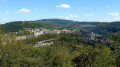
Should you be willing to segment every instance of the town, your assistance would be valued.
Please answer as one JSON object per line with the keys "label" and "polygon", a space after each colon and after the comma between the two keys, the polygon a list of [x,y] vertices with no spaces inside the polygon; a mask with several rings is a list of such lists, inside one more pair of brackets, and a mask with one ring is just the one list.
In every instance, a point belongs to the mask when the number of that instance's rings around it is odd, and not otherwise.
{"label": "town", "polygon": [[[82,32],[74,30],[69,30],[65,29],[61,30],[52,30],[40,28],[39,29],[37,28],[35,29],[29,29],[28,31],[33,33],[33,35],[27,36],[23,35],[25,36],[20,36],[16,37],[16,40],[23,40],[33,38],[35,38],[40,35],[49,34],[73,34],[71,33],[76,34],[84,34],[84,36],[82,38],[80,37],[77,38],[84,39],[90,41],[96,41],[102,44],[108,43],[112,43],[112,41],[107,38],[103,37],[102,35],[96,34],[92,32]],[[40,45],[38,46],[42,46],[44,44],[45,45],[44,41],[39,41],[44,43],[41,43],[37,42],[40,43],[36,46]]]}
{"label": "town", "polygon": [[[74,31],[65,29],[61,30],[52,30],[40,28],[39,29],[37,28],[35,29],[30,29],[26,30],[30,32],[32,33],[33,33],[33,34],[29,36],[24,36],[26,35],[22,36],[19,36],[15,39],[17,40],[21,40],[28,39],[32,37],[36,37],[40,35],[49,34],[56,34],[69,33],[75,33],[76,31],[77,30],[72,30]],[[16,33],[18,33],[17,31]]]}

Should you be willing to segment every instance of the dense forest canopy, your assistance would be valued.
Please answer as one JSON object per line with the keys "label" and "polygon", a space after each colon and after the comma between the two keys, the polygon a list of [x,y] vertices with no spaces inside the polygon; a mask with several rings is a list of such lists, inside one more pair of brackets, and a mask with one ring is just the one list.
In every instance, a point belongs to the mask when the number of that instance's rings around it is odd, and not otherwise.
{"label": "dense forest canopy", "polygon": [[77,30],[89,28],[89,26],[87,27],[82,27],[82,25],[95,25],[108,24],[104,22],[82,22],[69,20],[57,19],[44,19],[42,20],[37,20],[37,21],[46,23],[54,25],[63,27],[73,29],[77,29]]}
{"label": "dense forest canopy", "polygon": [[[115,44],[117,42],[113,42],[115,43],[108,45],[110,46],[103,45],[97,42],[91,41],[87,41],[83,39],[76,38],[72,38],[78,36],[80,37],[84,35],[80,34],[63,34],[57,35],[52,34],[48,34],[46,35],[42,35],[37,38],[33,39],[19,41],[15,41],[9,42],[9,40],[4,44],[2,40],[0,43],[0,61],[1,65],[0,66],[6,67],[7,66],[11,66],[24,67],[22,66],[29,67],[33,67],[31,66],[38,67],[104,67],[108,66],[111,67],[115,67],[119,66],[119,62],[118,64],[120,58],[119,57],[120,53],[117,52],[115,52],[119,50],[115,48],[118,47]],[[32,43],[46,39],[56,38],[57,37],[61,37],[61,39],[56,40],[55,43],[49,46],[35,47],[34,47],[31,45],[28,44]],[[111,37],[114,37],[113,33],[111,36]],[[113,46],[114,45],[114,47],[110,47]],[[114,40],[113,38],[111,39]],[[2,35],[1,37],[3,37]]]}
{"label": "dense forest canopy", "polygon": [[120,22],[113,22],[106,24],[97,26],[90,29],[88,30],[91,31],[95,33],[96,33],[107,36],[111,33],[114,33],[120,31]]}
{"label": "dense forest canopy", "polygon": [[74,30],[72,29],[79,31],[79,30],[83,30],[87,32],[92,32],[100,34],[106,36],[107,38],[110,33],[114,33],[120,31],[120,24],[119,20],[118,22],[113,22],[109,23],[105,22],[81,22],[69,20],[55,19],[42,19],[44,20],[30,21],[17,21],[4,24],[1,25],[2,28],[4,32],[19,32],[17,31],[23,30],[27,28],[38,28],[53,29],[69,29]]}
{"label": "dense forest canopy", "polygon": [[1,29],[2,27],[3,31],[8,32],[17,32],[21,30],[23,30],[27,28],[50,28],[48,29],[54,28],[54,26],[46,23],[37,22],[33,21],[14,21],[16,22],[12,22],[1,25]]}
{"label": "dense forest canopy", "polygon": [[[106,23],[95,26],[97,27],[92,27],[92,30],[90,27],[89,30],[93,31],[93,28],[94,28],[95,31],[93,32],[99,33],[102,31],[106,34],[108,35],[109,33],[109,39],[112,40],[112,43],[108,43],[102,44],[96,41],[90,40],[86,40],[82,37],[86,34],[49,34],[41,35],[35,38],[33,38],[22,40],[15,40],[15,37],[17,36],[9,35],[8,33],[4,34],[0,32],[0,66],[3,67],[44,67],[120,67],[120,41],[119,22],[116,22],[112,23]],[[31,21],[16,21],[18,22],[14,22],[3,24],[1,28],[4,31],[9,32],[14,32],[26,29],[27,28],[46,28],[50,29],[55,28],[53,29],[57,28],[53,25],[48,24],[39,22]],[[47,45],[39,47],[35,47],[34,45],[38,42],[45,41],[45,40],[49,40],[51,39],[55,39],[51,45]],[[96,32],[97,31],[99,32]],[[81,39],[82,38],[84,39]]]}
{"label": "dense forest canopy", "polygon": [[120,0],[0,0],[0,67],[120,67]]}
{"label": "dense forest canopy", "polygon": [[[46,23],[58,26],[65,27],[66,28],[79,30],[82,29],[86,31],[97,33],[102,35],[107,36],[110,34],[108,33],[114,33],[120,31],[120,22],[119,21],[113,22],[82,22],[69,20],[57,19],[44,19],[42,20],[37,20],[37,21]],[[94,26],[89,26],[89,25],[93,25]]]}

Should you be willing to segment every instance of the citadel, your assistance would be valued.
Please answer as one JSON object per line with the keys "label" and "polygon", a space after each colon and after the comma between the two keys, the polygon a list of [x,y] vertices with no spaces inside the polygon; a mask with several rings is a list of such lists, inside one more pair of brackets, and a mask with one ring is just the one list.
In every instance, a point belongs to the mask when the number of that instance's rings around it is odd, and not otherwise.
{"label": "citadel", "polygon": [[[84,37],[79,37],[77,38],[84,39],[90,41],[96,41],[102,43],[100,44],[111,43],[113,42],[107,38],[104,37],[104,36],[97,34],[96,34],[92,32],[81,32],[74,30],[69,30],[65,29],[61,30],[56,30],[42,29],[44,28],[36,29],[38,28],[29,30],[28,31],[33,33],[33,35],[27,36],[20,36],[16,37],[16,40],[22,40],[29,39],[33,37],[35,38],[36,37],[40,35],[49,34],[63,34],[67,33],[68,34],[73,34],[71,33],[76,34],[84,34]],[[40,43],[44,42],[45,41],[41,41]],[[45,46],[45,43],[44,44]]]}

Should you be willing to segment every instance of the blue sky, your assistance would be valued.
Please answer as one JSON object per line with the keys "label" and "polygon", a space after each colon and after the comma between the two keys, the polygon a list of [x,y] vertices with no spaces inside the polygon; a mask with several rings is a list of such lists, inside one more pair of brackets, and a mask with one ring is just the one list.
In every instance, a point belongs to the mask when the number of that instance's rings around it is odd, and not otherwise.
{"label": "blue sky", "polygon": [[12,21],[20,21],[31,20],[48,19],[54,18],[65,19],[79,21],[110,21],[108,22],[115,21],[119,21],[120,19],[119,12],[120,14],[120,0],[0,0],[0,24],[1,24]]}

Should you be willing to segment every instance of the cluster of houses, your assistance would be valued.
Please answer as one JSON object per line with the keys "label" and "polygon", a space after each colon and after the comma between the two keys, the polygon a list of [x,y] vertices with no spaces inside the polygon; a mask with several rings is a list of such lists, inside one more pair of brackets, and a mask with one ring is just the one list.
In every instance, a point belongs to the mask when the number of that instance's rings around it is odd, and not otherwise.
{"label": "cluster of houses", "polygon": [[41,29],[32,29],[32,31],[35,37],[36,36],[37,38],[38,35],[47,34],[55,34],[68,33],[74,33],[76,31],[66,30],[68,29],[58,30],[51,30],[45,29],[39,28]]}
{"label": "cluster of houses", "polygon": [[19,36],[15,39],[17,40],[21,40],[28,39],[32,37],[36,37],[40,35],[47,34],[56,34],[69,33],[75,33],[75,31],[65,29],[61,30],[52,30],[40,28],[40,29],[37,28],[35,29],[28,30],[28,31],[33,33],[33,35],[29,36]]}
{"label": "cluster of houses", "polygon": [[61,30],[52,30],[40,28],[41,29],[32,29],[28,31],[33,33],[33,35],[29,36],[19,36],[15,39],[17,40],[21,40],[28,39],[32,37],[36,37],[40,35],[47,34],[56,34],[67,33],[71,33],[82,34],[86,35],[82,38],[81,37],[79,38],[84,39],[90,41],[91,40],[99,42],[103,44],[107,43],[111,43],[112,41],[107,38],[103,37],[102,35],[96,34],[92,32],[91,33],[87,32],[80,32],[73,30],[74,31],[65,29]]}

